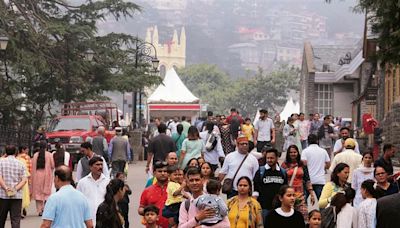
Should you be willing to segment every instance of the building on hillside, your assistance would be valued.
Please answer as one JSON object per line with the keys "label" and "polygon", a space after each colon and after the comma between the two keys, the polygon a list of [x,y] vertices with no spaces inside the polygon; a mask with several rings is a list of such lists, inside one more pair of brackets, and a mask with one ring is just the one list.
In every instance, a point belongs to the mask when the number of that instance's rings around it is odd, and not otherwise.
{"label": "building on hillside", "polygon": [[276,49],[276,60],[278,63],[287,64],[290,66],[301,67],[302,55],[302,51],[299,45],[294,44],[287,42],[281,42],[277,44]]}
{"label": "building on hillside", "polygon": [[260,50],[256,44],[254,43],[237,43],[239,44],[235,44],[228,47],[230,52],[238,54],[240,58],[242,67],[248,70],[251,70],[256,71],[260,65],[260,54],[261,56]]}
{"label": "building on hillside", "polygon": [[186,36],[184,27],[182,27],[181,32],[178,39],[178,34],[175,29],[173,33],[172,40],[168,41],[164,44],[160,43],[157,26],[152,27],[147,29],[145,41],[151,43],[156,47],[157,53],[157,57],[160,61],[159,68],[161,77],[164,77],[166,72],[167,71],[172,68],[178,68],[185,67],[186,63]]}
{"label": "building on hillside", "polygon": [[325,115],[330,114],[343,117],[350,118],[354,116],[352,101],[357,98],[360,92],[359,81],[361,77],[360,66],[364,61],[362,49],[362,40],[355,45],[349,46],[321,45],[313,45],[309,42],[305,42],[304,47],[300,83],[300,111],[307,113],[319,113]]}

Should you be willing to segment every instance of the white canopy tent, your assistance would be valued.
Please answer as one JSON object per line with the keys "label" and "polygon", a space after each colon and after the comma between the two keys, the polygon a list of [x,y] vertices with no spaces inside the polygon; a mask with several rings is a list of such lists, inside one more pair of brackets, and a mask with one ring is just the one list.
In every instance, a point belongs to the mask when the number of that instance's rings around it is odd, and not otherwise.
{"label": "white canopy tent", "polygon": [[168,70],[162,84],[160,84],[154,92],[150,96],[147,100],[147,104],[148,112],[149,117],[157,117],[167,119],[169,119],[175,116],[184,116],[192,118],[192,120],[198,116],[201,108],[200,105],[200,99],[193,95],[190,90],[186,87],[177,74],[175,70],[172,68]]}
{"label": "white canopy tent", "polygon": [[280,117],[281,121],[284,120],[286,122],[288,118],[289,117],[294,113],[299,113],[300,111],[300,104],[298,102],[294,102],[292,98],[293,97],[289,97],[289,99],[284,107],[283,111],[280,113]]}

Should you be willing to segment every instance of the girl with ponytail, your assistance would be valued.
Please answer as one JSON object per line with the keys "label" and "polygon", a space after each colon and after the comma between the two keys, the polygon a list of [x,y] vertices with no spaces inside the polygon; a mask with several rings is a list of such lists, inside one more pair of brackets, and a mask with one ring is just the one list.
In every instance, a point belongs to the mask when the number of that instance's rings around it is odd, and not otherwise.
{"label": "girl with ponytail", "polygon": [[96,228],[124,228],[124,219],[119,210],[117,203],[123,199],[126,190],[124,181],[117,179],[113,179],[107,186],[106,191],[105,198],[103,202],[99,206],[97,210],[96,217]]}

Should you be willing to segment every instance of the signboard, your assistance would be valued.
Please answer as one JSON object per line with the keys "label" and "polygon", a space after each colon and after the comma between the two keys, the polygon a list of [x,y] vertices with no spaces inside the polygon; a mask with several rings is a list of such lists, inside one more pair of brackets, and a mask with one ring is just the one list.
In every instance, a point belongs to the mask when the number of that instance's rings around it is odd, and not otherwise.
{"label": "signboard", "polygon": [[376,104],[378,88],[375,86],[371,87],[368,87],[367,89],[366,98],[365,98],[367,105],[374,105]]}

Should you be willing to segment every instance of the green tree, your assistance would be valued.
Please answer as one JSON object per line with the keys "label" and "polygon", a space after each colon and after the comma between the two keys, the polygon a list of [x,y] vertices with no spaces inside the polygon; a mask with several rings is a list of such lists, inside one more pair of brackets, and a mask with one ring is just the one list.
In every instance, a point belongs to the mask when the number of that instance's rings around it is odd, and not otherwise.
{"label": "green tree", "polygon": [[276,108],[284,106],[288,97],[288,93],[292,90],[297,90],[299,85],[299,69],[287,66],[283,66],[278,69],[269,73],[264,73],[261,68],[255,76],[255,77],[247,79],[240,79],[236,81],[231,94],[226,101],[227,106],[239,108],[243,116],[253,116],[258,109],[265,108],[269,110],[275,111]]}
{"label": "green tree", "polygon": [[219,69],[216,65],[202,64],[195,65],[191,65],[185,68],[179,69],[178,72],[183,82],[194,95],[200,98],[203,104],[209,104],[208,109],[217,112],[221,113],[225,112],[227,108],[224,104],[225,100],[232,88],[233,83],[230,79],[228,75]]}
{"label": "green tree", "polygon": [[[3,121],[10,123],[18,116],[29,122],[34,121],[36,125],[40,124],[48,111],[59,102],[84,101],[90,99],[98,99],[105,90],[131,91],[137,88],[155,84],[160,82],[159,78],[148,74],[148,63],[139,61],[138,67],[135,67],[135,43],[138,42],[138,38],[125,34],[118,34],[114,33],[103,35],[97,34],[97,23],[112,17],[119,20],[132,16],[134,12],[140,10],[139,5],[121,0],[103,0],[95,1],[87,0],[84,4],[72,5],[62,0],[35,1],[31,0],[22,1],[10,0],[8,1],[0,1],[0,34],[5,35],[10,39],[5,54],[7,58],[2,58],[3,72],[0,76],[0,96],[5,98],[0,101],[0,110],[4,116]],[[85,60],[85,52],[91,49],[96,53],[93,61]],[[26,107],[27,111],[21,112],[20,106]]]}

